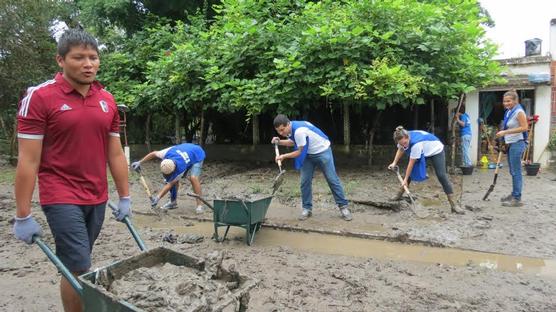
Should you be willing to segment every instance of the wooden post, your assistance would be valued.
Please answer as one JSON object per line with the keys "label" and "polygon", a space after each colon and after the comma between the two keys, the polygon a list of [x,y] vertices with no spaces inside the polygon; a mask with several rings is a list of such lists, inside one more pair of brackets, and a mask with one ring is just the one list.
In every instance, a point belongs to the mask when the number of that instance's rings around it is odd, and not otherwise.
{"label": "wooden post", "polygon": [[350,143],[350,108],[348,103],[344,103],[343,106],[343,141],[346,151],[349,151]]}
{"label": "wooden post", "polygon": [[180,120],[179,111],[176,111],[175,116],[175,143],[176,145],[181,143],[180,126]]}
{"label": "wooden post", "polygon": [[204,146],[206,138],[206,133],[205,126],[206,122],[205,113],[204,109],[201,106],[201,112],[200,131],[200,136],[198,144],[201,146]]}
{"label": "wooden post", "polygon": [[147,117],[145,131],[145,143],[147,147],[147,149],[150,153],[152,151],[151,142],[150,131],[151,133],[151,122],[152,114],[148,112]]}
{"label": "wooden post", "polygon": [[374,138],[376,131],[380,124],[380,119],[383,112],[383,110],[379,110],[376,114],[371,128],[369,132],[368,154],[368,164],[370,167],[373,163],[373,154],[374,146],[373,144]]}
{"label": "wooden post", "polygon": [[431,108],[430,125],[430,130],[432,134],[435,134],[435,103],[434,99],[431,99]]}
{"label": "wooden post", "polygon": [[455,124],[457,119],[456,115],[459,111],[465,99],[465,95],[463,92],[460,96],[459,101],[453,116],[451,124],[451,150],[451,170],[453,174],[455,171],[455,165],[456,145],[456,135]]}
{"label": "wooden post", "polygon": [[260,143],[259,128],[259,116],[258,114],[256,115],[252,115],[252,143],[253,145],[257,145]]}

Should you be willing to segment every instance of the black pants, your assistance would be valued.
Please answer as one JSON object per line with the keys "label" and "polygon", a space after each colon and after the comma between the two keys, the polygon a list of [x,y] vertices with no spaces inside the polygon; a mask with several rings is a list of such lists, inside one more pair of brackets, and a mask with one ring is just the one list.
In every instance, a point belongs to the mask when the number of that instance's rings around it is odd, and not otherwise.
{"label": "black pants", "polygon": [[[444,191],[447,195],[453,194],[453,189],[450,181],[449,181],[446,168],[445,152],[444,150],[440,153],[426,158],[426,160],[431,160],[435,173],[438,179],[441,184]],[[408,183],[411,183],[411,178],[409,178]]]}

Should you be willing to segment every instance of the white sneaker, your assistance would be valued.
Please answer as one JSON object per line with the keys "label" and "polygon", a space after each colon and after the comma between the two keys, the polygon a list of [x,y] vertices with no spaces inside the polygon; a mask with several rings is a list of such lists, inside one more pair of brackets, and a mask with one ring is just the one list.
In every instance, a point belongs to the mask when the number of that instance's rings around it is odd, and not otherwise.
{"label": "white sneaker", "polygon": [[195,210],[197,214],[199,214],[203,213],[205,209],[204,210],[204,206],[200,205],[198,205]]}
{"label": "white sneaker", "polygon": [[351,221],[352,219],[352,215],[347,206],[345,206],[340,208],[340,212],[342,217],[345,221]]}
{"label": "white sneaker", "polygon": [[307,209],[303,209],[302,213],[301,214],[298,218],[298,220],[302,220],[301,221],[305,220],[310,217],[312,216],[312,211]]}
{"label": "white sneaker", "polygon": [[161,207],[161,209],[172,210],[170,209],[175,209],[179,206],[177,206],[177,201],[170,201],[168,202]]}

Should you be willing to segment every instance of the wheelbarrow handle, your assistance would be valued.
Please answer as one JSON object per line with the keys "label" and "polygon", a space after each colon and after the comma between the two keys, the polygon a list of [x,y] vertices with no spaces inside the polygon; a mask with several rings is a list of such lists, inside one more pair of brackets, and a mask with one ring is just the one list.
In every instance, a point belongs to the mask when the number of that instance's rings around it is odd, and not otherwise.
{"label": "wheelbarrow handle", "polygon": [[70,284],[75,291],[81,296],[83,295],[83,288],[75,277],[66,267],[50,248],[42,240],[39,236],[35,235],[33,238],[33,242],[37,244],[43,251],[50,260],[58,269],[64,277]]}
{"label": "wheelbarrow handle", "polygon": [[[125,223],[127,227],[131,233],[134,239],[138,245],[141,251],[146,251],[147,249],[146,245],[144,243],[139,234],[135,229],[129,217],[126,216],[121,222]],[[111,202],[108,202],[109,207],[115,212],[117,209],[116,205]]]}
{"label": "wheelbarrow handle", "polygon": [[202,202],[212,210],[214,211],[214,207],[206,200],[201,196],[195,193],[189,192],[186,194],[191,197],[193,197],[200,200]]}

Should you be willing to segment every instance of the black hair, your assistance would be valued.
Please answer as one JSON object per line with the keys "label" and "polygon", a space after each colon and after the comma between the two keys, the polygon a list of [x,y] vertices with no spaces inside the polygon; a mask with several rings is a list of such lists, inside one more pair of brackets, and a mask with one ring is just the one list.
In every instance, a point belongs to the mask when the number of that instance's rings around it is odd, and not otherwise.
{"label": "black hair", "polygon": [[287,116],[286,116],[282,114],[278,114],[274,119],[273,124],[275,128],[278,128],[280,126],[286,126],[290,121]]}
{"label": "black hair", "polygon": [[57,48],[57,54],[64,58],[71,48],[75,46],[84,46],[89,47],[94,49],[98,52],[98,44],[96,40],[93,36],[81,29],[77,29],[67,29],[61,36],[58,41]]}

